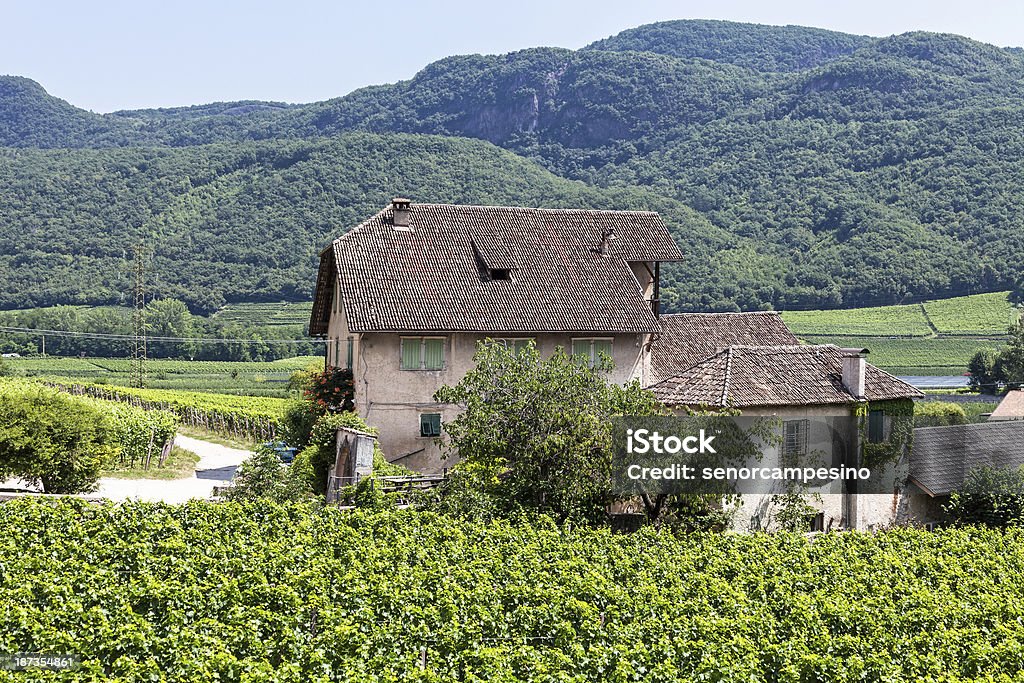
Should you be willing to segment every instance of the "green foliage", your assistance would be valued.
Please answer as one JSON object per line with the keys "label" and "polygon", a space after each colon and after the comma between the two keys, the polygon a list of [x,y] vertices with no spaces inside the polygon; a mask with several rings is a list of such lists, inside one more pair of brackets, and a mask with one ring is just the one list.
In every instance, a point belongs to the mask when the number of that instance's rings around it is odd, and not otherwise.
{"label": "green foliage", "polygon": [[456,386],[444,386],[434,394],[439,403],[459,405],[464,411],[443,426],[449,438],[444,447],[462,459],[457,468],[469,472],[460,482],[488,484],[480,493],[498,496],[498,506],[510,512],[521,508],[550,513],[558,519],[595,520],[604,517],[606,505],[610,502],[611,416],[618,414],[657,414],[660,408],[655,399],[635,382],[623,387],[608,382],[604,374],[611,369],[609,358],[595,367],[579,363],[559,348],[551,357],[542,359],[533,343],[518,352],[496,343],[480,343],[474,358],[475,365]]}
{"label": "green foliage", "polygon": [[93,490],[102,468],[113,461],[119,450],[118,436],[124,432],[108,411],[88,400],[63,394],[51,388],[28,382],[0,382],[0,480],[15,477],[40,486],[46,493],[74,493]]}
{"label": "green foliage", "polygon": [[376,431],[354,412],[339,412],[319,415],[312,427],[308,437],[296,459],[298,466],[297,470],[302,472],[302,479],[307,489],[321,495],[326,493],[331,468],[334,466],[336,457],[336,435],[339,428],[345,427],[376,435]]}
{"label": "green foliage", "polygon": [[[772,519],[779,529],[790,532],[807,532],[809,527],[808,520],[816,514],[818,509],[808,502],[809,495],[799,486],[791,486],[783,493],[777,494],[773,500],[773,508]],[[820,502],[820,494],[818,498]]]}
{"label": "green foliage", "polygon": [[965,424],[969,421],[966,412],[960,404],[941,401],[918,401],[914,407],[914,427],[943,426]]}
{"label": "green foliage", "polygon": [[1000,528],[1024,526],[1024,468],[997,468],[982,466],[972,469],[966,476],[962,488],[950,495],[949,503],[944,509],[948,517],[953,523],[961,525],[972,525],[976,524]]}
{"label": "green foliage", "polygon": [[0,305],[15,308],[57,303],[123,303],[127,280],[123,246],[147,238],[155,251],[151,271],[156,296],[182,299],[193,312],[212,312],[228,302],[306,301],[318,250],[344,226],[355,226],[399,191],[421,201],[655,209],[665,215],[687,258],[663,272],[662,300],[666,310],[796,309],[865,306],[1010,288],[1022,276],[1018,258],[1024,215],[1018,179],[1023,176],[1024,61],[1018,53],[951,35],[913,33],[877,39],[811,29],[693,21],[642,26],[578,51],[539,47],[506,55],[451,57],[429,65],[407,82],[361,89],[341,98],[299,106],[255,102],[95,115],[50,97],[36,84],[22,79],[0,79],[0,142],[19,147],[0,156],[0,239],[19,243],[18,254],[0,254]]}
{"label": "green foliage", "polygon": [[307,380],[307,386],[304,391],[305,399],[314,404],[322,411],[331,412],[352,411],[354,407],[354,383],[352,370],[348,368],[329,367],[325,371],[310,375]]}
{"label": "green foliage", "polygon": [[1009,302],[1009,293],[1005,292],[990,293],[932,301],[923,304],[923,308],[932,324],[940,334],[990,334],[1003,335],[1008,327],[1017,321],[1017,309]]}
{"label": "green foliage", "polygon": [[163,410],[176,414],[182,424],[231,437],[251,441],[264,441],[272,439],[276,434],[286,403],[286,399],[228,395],[210,393],[117,387],[95,384],[69,382],[50,378],[48,383],[65,391],[106,401],[127,403],[149,410]]}
{"label": "green foliage", "polygon": [[1007,344],[1000,352],[996,361],[994,373],[996,378],[1017,385],[1024,384],[1024,322],[1019,322],[1014,324],[1010,330],[1010,338]]}
{"label": "green foliage", "polygon": [[796,335],[875,336],[889,337],[893,336],[924,337],[931,336],[932,332],[921,305],[904,305],[902,306],[886,306],[856,309],[797,311],[783,311],[782,316],[787,325]]}
{"label": "green foliage", "polygon": [[310,491],[301,477],[297,476],[295,470],[282,464],[275,452],[271,449],[259,446],[253,454],[241,464],[230,486],[224,489],[223,496],[228,501],[251,501],[264,500],[279,502],[297,501],[310,496]]}
{"label": "green foliage", "polygon": [[165,445],[174,438],[179,421],[175,414],[164,410],[147,410],[127,404],[120,404],[113,408],[117,439],[121,447],[118,456],[119,466],[130,468],[140,467],[148,470],[154,457],[161,466],[161,453]]}
{"label": "green foliage", "polygon": [[655,23],[625,30],[614,36],[591,44],[585,49],[621,51],[644,51],[685,58],[698,58],[742,66],[753,70],[766,72],[797,71],[832,61],[871,43],[871,38],[812,28],[797,26],[772,26],[710,20],[681,20]]}
{"label": "green foliage", "polygon": [[1000,353],[994,349],[980,349],[971,357],[967,367],[970,377],[970,387],[985,393],[995,394],[1001,381],[1003,381],[1001,364],[999,363]]}
{"label": "green foliage", "polygon": [[18,500],[0,506],[0,561],[5,571],[0,613],[13,614],[0,635],[4,652],[51,652],[81,655],[82,671],[63,675],[0,673],[3,681],[241,681],[324,683],[331,681],[590,681],[672,683],[695,681],[751,681],[1012,680],[1021,671],[1017,653],[1024,634],[1024,607],[1018,599],[1024,536],[1019,530],[951,529],[933,533],[908,529],[871,533],[822,534],[812,541],[794,534],[698,534],[679,536],[646,528],[636,534],[502,522],[487,524],[414,511],[353,511],[265,503],[89,505],[77,500],[47,501]]}

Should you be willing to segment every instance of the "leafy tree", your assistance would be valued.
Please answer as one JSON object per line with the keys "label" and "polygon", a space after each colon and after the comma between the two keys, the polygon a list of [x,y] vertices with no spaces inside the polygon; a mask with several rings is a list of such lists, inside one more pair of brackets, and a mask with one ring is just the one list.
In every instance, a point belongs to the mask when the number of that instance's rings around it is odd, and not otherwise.
{"label": "leafy tree", "polygon": [[968,422],[966,413],[962,406],[952,402],[938,401],[921,401],[914,404],[913,416],[915,427],[940,426],[963,424]]}
{"label": "leafy tree", "polygon": [[83,399],[60,393],[45,386],[27,384],[4,386],[0,392],[0,478],[16,477],[40,485],[46,493],[73,493],[89,491],[95,488],[101,469],[112,462],[119,450],[116,427],[110,413]]}
{"label": "leafy tree", "polygon": [[994,349],[980,349],[973,354],[968,364],[968,370],[970,374],[970,386],[984,393],[996,393],[999,383],[1003,379],[1000,361],[1000,353]]}
{"label": "leafy tree", "polygon": [[976,524],[1000,528],[1024,526],[1024,467],[1015,469],[983,466],[970,470],[961,489],[952,493],[948,505],[944,508],[947,515],[953,523],[960,525]]}
{"label": "leafy tree", "polygon": [[434,396],[439,403],[459,405],[464,411],[443,426],[449,438],[444,447],[462,459],[456,470],[473,486],[494,497],[501,510],[533,509],[552,514],[556,519],[597,520],[603,518],[610,499],[611,417],[621,414],[657,414],[661,408],[651,394],[634,382],[622,387],[608,381],[605,376],[612,363],[606,358],[594,367],[580,363],[559,348],[551,357],[542,359],[533,344],[517,352],[498,344],[481,342],[474,357],[475,365],[457,385],[441,387]]}
{"label": "leafy tree", "polygon": [[1024,383],[1024,323],[1018,322],[1010,330],[1010,337],[1007,344],[1001,351],[995,364],[994,374],[999,378],[1009,383],[1018,384]]}

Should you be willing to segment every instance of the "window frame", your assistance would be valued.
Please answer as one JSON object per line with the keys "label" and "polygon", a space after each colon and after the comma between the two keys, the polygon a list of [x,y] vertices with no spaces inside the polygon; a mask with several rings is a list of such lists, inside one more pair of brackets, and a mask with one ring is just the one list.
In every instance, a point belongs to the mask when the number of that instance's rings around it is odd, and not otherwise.
{"label": "window frame", "polygon": [[[443,336],[400,336],[399,361],[399,369],[402,371],[424,371],[435,372],[444,370],[447,366],[447,337]],[[426,342],[433,340],[437,340],[441,341],[441,365],[438,367],[426,367]],[[419,348],[418,355],[419,367],[405,367],[405,352],[407,343],[418,341]]]}
{"label": "window frame", "polygon": [[526,343],[533,342],[536,349],[537,337],[497,337],[495,338],[490,338],[491,341],[502,345],[514,354],[516,354],[525,349],[521,348],[517,349],[516,345],[520,343]]}
{"label": "window frame", "polygon": [[[809,420],[805,418],[798,418],[800,419],[783,420],[782,425],[782,433],[781,454],[784,464],[790,464],[785,460],[788,458],[798,459],[807,455],[809,424]],[[795,427],[797,440],[796,447],[791,449],[790,444],[790,440],[788,431],[791,427]]]}
{"label": "window frame", "polygon": [[[614,337],[572,337],[570,347],[572,357],[586,358],[589,367],[596,367],[598,360],[598,355],[595,349],[595,342],[608,342],[608,357],[614,359]],[[576,344],[579,342],[589,342],[589,350],[587,355],[576,352]]]}
{"label": "window frame", "polygon": [[[440,438],[442,431],[442,417],[441,413],[419,413],[420,422],[419,433],[420,438]],[[425,426],[429,427],[425,430]],[[424,433],[428,431],[432,433]]]}

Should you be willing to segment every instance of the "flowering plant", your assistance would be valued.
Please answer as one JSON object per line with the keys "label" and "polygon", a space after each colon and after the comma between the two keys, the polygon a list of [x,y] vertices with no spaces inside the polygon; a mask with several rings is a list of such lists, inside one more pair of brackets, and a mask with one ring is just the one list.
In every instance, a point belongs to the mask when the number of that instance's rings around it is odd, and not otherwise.
{"label": "flowering plant", "polygon": [[337,412],[354,410],[354,381],[351,369],[332,367],[327,368],[324,372],[313,374],[304,392],[305,397],[326,412]]}

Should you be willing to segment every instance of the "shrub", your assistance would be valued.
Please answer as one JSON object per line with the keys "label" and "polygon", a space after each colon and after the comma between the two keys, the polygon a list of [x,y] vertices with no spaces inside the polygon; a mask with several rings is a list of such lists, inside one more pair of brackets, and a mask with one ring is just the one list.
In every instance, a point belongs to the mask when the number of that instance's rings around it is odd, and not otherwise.
{"label": "shrub", "polygon": [[225,490],[224,498],[234,501],[257,500],[271,500],[277,502],[286,502],[309,497],[309,492],[304,481],[295,475],[295,470],[282,464],[274,451],[261,445],[253,455],[242,463],[230,487]]}
{"label": "shrub", "polygon": [[952,493],[945,512],[954,524],[964,525],[977,524],[999,528],[1024,526],[1024,467],[1016,469],[981,466],[969,472],[961,489]]}
{"label": "shrub", "polygon": [[0,384],[0,478],[13,477],[40,484],[46,493],[68,493],[87,492],[95,488],[101,469],[114,459],[119,450],[116,424],[110,412],[86,399],[67,395],[45,386],[23,383]]}
{"label": "shrub", "polygon": [[968,420],[966,413],[962,406],[952,402],[934,401],[923,401],[914,405],[914,427],[941,426],[966,424]]}

